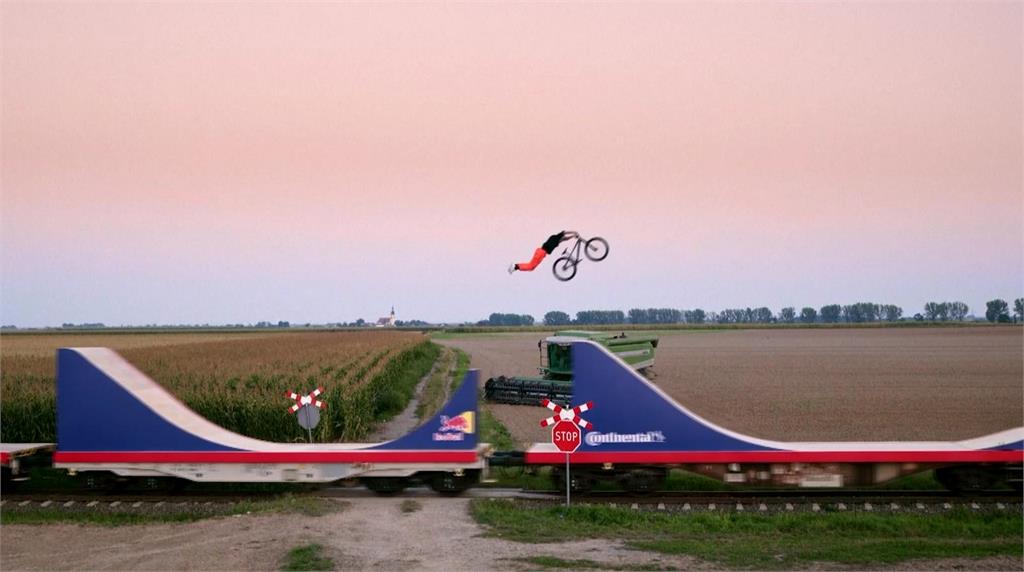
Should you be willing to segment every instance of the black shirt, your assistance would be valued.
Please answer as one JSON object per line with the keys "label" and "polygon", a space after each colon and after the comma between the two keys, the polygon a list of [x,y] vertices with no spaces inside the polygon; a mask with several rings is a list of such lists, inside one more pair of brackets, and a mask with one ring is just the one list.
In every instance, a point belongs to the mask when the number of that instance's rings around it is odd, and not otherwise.
{"label": "black shirt", "polygon": [[566,233],[564,230],[558,233],[550,236],[543,244],[541,248],[548,254],[551,254],[556,247],[561,243],[564,238]]}

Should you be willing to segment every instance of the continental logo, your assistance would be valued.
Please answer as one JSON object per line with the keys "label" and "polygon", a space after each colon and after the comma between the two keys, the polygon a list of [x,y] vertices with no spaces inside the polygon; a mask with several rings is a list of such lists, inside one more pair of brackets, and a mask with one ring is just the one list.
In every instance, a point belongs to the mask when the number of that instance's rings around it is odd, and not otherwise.
{"label": "continental logo", "polygon": [[475,413],[472,411],[466,411],[458,415],[450,417],[443,415],[440,416],[440,427],[432,435],[432,441],[463,441],[466,434],[471,434],[475,432]]}
{"label": "continental logo", "polygon": [[584,440],[587,446],[595,447],[604,444],[637,443],[661,443],[666,441],[665,437],[661,431],[651,431],[636,433],[604,433],[593,431],[585,434]]}

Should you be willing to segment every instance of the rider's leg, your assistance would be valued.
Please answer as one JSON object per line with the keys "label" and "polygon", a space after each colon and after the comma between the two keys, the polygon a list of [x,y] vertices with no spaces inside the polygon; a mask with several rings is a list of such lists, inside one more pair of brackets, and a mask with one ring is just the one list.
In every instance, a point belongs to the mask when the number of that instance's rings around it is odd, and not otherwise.
{"label": "rider's leg", "polygon": [[514,269],[522,271],[531,271],[535,269],[547,254],[543,248],[537,248],[534,253],[533,257],[530,262],[516,264]]}

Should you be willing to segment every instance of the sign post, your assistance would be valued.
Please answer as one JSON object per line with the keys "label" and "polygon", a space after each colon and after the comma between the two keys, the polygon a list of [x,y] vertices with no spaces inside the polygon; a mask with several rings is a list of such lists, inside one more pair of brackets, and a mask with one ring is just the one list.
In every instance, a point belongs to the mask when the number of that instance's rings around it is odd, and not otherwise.
{"label": "sign post", "polygon": [[286,392],[285,396],[296,401],[288,410],[291,414],[298,412],[297,418],[299,425],[307,430],[309,442],[312,443],[311,429],[317,425],[320,419],[319,410],[325,407],[326,403],[316,398],[325,390],[321,387],[319,387],[309,394],[304,396],[300,396],[293,392]]}
{"label": "sign post", "polygon": [[590,402],[574,408],[564,408],[546,399],[541,404],[557,413],[557,418],[553,416],[541,421],[541,427],[552,425],[552,444],[559,450],[566,453],[566,507],[571,506],[571,498],[570,455],[578,449],[582,442],[582,429],[592,429],[592,425],[578,415],[592,408],[594,403]]}

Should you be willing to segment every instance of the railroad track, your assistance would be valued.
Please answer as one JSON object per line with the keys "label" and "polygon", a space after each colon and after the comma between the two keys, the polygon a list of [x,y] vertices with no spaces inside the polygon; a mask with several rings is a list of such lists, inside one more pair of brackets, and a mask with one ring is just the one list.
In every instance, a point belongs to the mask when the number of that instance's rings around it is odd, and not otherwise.
{"label": "railroad track", "polygon": [[[594,492],[573,497],[573,505],[603,506],[636,510],[684,513],[736,513],[773,514],[793,512],[852,512],[940,514],[957,510],[1021,512],[1024,508],[1020,495],[1007,491],[985,491],[969,496],[960,496],[945,491],[795,490],[763,490],[759,491],[669,491],[645,496],[613,491]],[[0,511],[45,509],[57,511],[81,511],[86,510],[128,512],[176,511],[181,512],[217,512],[241,502],[273,499],[278,493],[257,493],[241,494],[222,491],[191,491],[177,494],[155,493],[13,493],[0,496]],[[565,501],[563,494],[557,491],[539,491],[509,488],[475,488],[463,494],[464,498],[510,499],[529,506],[546,507],[557,506]],[[342,499],[380,498],[376,494],[362,487],[327,487],[298,494],[325,499]],[[391,498],[444,499],[427,488],[414,487]]]}
{"label": "railroad track", "polygon": [[[573,498],[573,504],[674,512],[783,513],[788,512],[817,512],[942,513],[960,509],[973,511],[992,510],[1021,512],[1024,508],[1020,495],[1007,491],[982,491],[966,497],[945,491],[880,491],[858,490],[846,491],[824,490],[755,490],[751,491],[671,491],[641,496],[615,492],[593,492]],[[542,499],[532,498],[524,502],[551,505],[564,504],[564,492],[550,492]]]}

